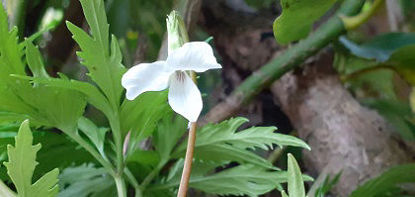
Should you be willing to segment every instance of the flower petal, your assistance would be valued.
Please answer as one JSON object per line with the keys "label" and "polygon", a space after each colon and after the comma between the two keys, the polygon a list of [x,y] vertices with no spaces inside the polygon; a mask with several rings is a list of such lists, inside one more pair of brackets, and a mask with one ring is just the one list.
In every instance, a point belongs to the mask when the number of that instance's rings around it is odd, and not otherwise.
{"label": "flower petal", "polygon": [[199,90],[195,84],[189,76],[184,72],[179,71],[173,74],[170,79],[170,85],[168,97],[168,101],[173,110],[187,119],[191,122],[196,122],[199,116],[203,106],[201,94]]}
{"label": "flower petal", "polygon": [[175,70],[179,70],[183,71],[188,70],[193,70],[197,72],[203,72],[209,69],[215,69],[222,68],[220,64],[218,64],[215,57],[211,46],[205,42],[188,42],[181,47],[175,50],[168,56],[167,60],[167,64]]}
{"label": "flower petal", "polygon": [[142,93],[148,91],[160,91],[166,89],[168,85],[169,77],[173,71],[169,70],[164,61],[159,61],[151,63],[142,63],[135,66],[129,69],[122,77],[122,82],[121,80],[122,85],[126,90],[126,99],[132,100]]}

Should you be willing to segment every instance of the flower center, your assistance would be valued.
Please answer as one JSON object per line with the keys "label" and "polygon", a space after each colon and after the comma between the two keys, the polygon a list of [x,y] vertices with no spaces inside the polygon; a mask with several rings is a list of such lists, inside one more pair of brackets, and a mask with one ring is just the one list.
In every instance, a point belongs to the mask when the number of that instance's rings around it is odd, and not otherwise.
{"label": "flower center", "polygon": [[184,82],[186,75],[185,77],[186,73],[182,71],[176,71],[176,79],[180,82]]}

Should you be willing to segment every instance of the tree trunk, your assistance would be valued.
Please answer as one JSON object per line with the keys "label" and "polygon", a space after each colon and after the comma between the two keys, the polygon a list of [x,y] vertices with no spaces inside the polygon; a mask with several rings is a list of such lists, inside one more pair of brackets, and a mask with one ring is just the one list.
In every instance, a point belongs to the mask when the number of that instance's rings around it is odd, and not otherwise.
{"label": "tree trunk", "polygon": [[304,157],[306,168],[317,174],[324,170],[329,173],[334,174],[342,171],[342,176],[334,191],[340,196],[346,196],[364,181],[379,174],[389,167],[409,161],[404,145],[391,134],[393,130],[379,114],[374,111],[360,105],[343,86],[332,68],[332,59],[329,53],[322,55],[314,62],[309,64],[303,69],[286,75],[272,85],[271,90],[276,97],[281,107],[292,122],[301,137],[312,147],[312,152],[305,151]]}

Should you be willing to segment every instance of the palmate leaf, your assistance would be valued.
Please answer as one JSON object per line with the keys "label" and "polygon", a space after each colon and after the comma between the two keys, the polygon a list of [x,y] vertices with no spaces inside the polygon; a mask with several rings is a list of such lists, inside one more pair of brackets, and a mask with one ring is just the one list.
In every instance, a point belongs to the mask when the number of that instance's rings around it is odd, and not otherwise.
{"label": "palmate leaf", "polygon": [[32,181],[33,173],[37,164],[36,160],[36,154],[42,146],[39,144],[32,146],[33,137],[29,127],[29,121],[24,121],[21,126],[17,135],[15,139],[16,142],[14,147],[10,145],[8,147],[8,153],[9,161],[3,164],[7,167],[8,173],[16,187],[19,196],[38,197],[53,197],[57,195],[59,189],[57,184],[58,180],[57,178],[59,173],[59,169],[55,169],[47,173],[32,185]]}
{"label": "palmate leaf", "polygon": [[90,36],[80,28],[69,22],[67,22],[67,26],[73,35],[74,40],[75,40],[83,51],[77,52],[78,56],[82,58],[82,64],[88,68],[90,77],[98,86],[103,92],[108,99],[111,106],[118,107],[123,89],[121,85],[121,79],[122,75],[125,71],[124,67],[121,63],[122,57],[118,42],[114,35],[111,38],[111,44],[109,40],[109,26],[107,22],[107,18],[105,13],[104,2],[101,0],[80,0],[87,21],[91,30],[91,36]]}
{"label": "palmate leaf", "polygon": [[[248,120],[240,117],[224,121],[219,124],[210,124],[200,129],[197,133],[195,148],[195,157],[201,159],[208,161],[236,161],[242,163],[250,163],[268,168],[272,168],[272,164],[250,151],[256,148],[267,150],[274,144],[281,146],[295,146],[310,149],[306,143],[299,139],[292,136],[275,133],[276,127],[253,127],[242,131],[236,132],[239,127]],[[185,148],[185,142],[178,147],[173,156],[177,157],[184,154]]]}
{"label": "palmate leaf", "polygon": [[312,28],[312,24],[327,12],[337,0],[281,0],[280,2],[283,10],[281,14],[274,22],[273,27],[274,35],[277,41],[281,44],[287,44],[294,41],[304,38],[308,35]]}
{"label": "palmate leaf", "polygon": [[350,197],[374,197],[379,195],[386,194],[387,192],[398,188],[399,184],[408,183],[415,183],[415,164],[405,164],[407,165],[396,166],[391,168],[379,176],[375,178],[368,181],[362,185],[358,187],[355,191],[353,191]]}

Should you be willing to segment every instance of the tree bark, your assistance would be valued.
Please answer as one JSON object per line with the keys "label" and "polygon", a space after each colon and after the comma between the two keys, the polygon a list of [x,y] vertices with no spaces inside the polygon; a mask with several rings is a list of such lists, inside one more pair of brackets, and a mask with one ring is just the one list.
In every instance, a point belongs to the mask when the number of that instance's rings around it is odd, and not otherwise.
{"label": "tree bark", "polygon": [[332,174],[342,171],[342,176],[334,191],[338,196],[346,196],[366,180],[375,176],[392,166],[411,161],[405,149],[405,145],[392,135],[393,128],[376,112],[360,105],[343,86],[332,68],[332,58],[330,53],[325,53],[314,62],[307,65],[304,69],[289,73],[273,84],[271,89],[283,110],[292,122],[301,137],[312,147],[312,152],[304,151],[305,167],[316,174],[324,170]]}

